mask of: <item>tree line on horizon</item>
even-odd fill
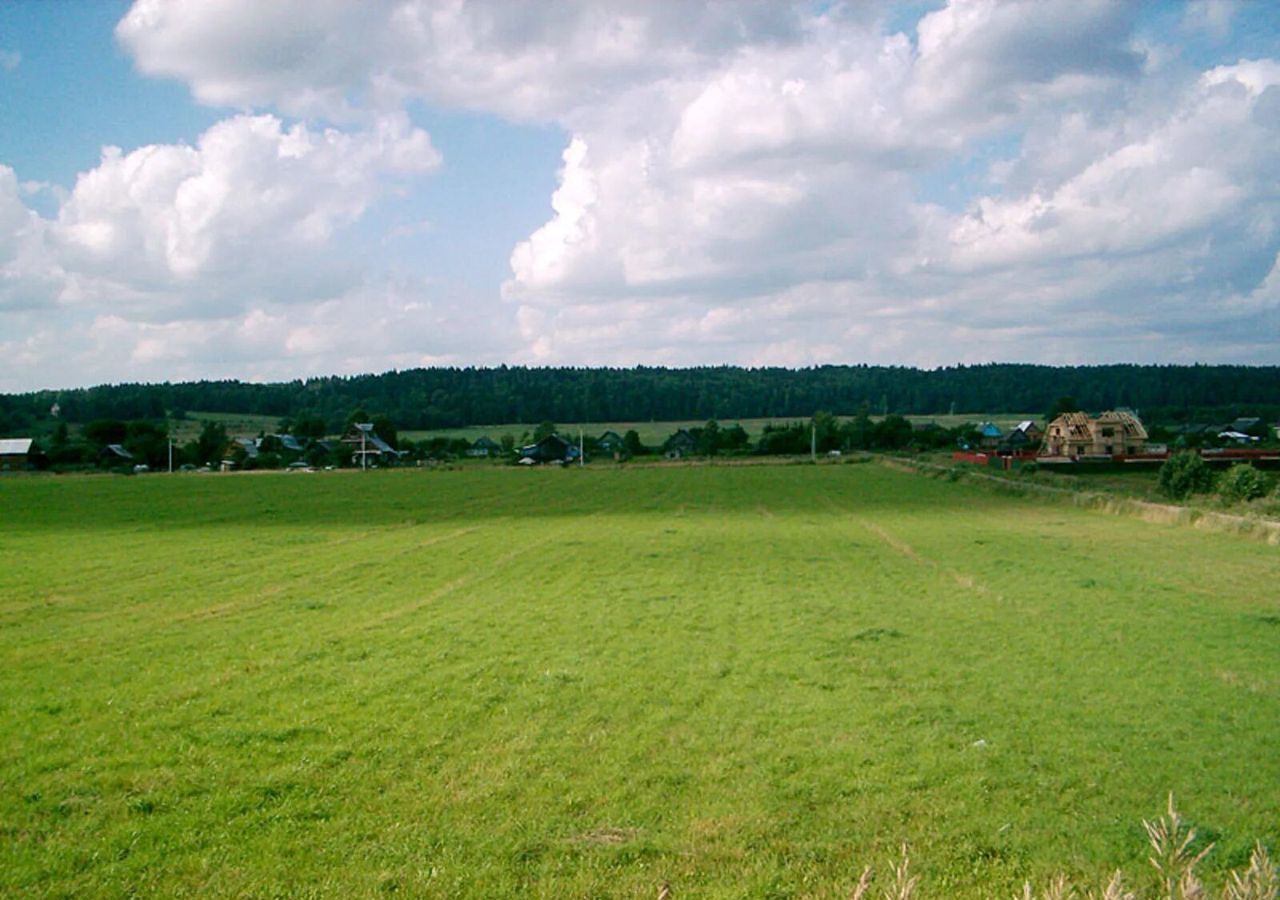
[[[1074,397],[1085,410],[1128,407],[1166,421],[1178,422],[1248,413],[1273,419],[1280,414],[1280,366],[1196,365],[1139,365],[1057,366],[994,363],[927,370],[894,366],[821,366],[801,369],[732,367],[534,368],[428,368],[349,376],[330,376],[275,383],[253,383],[231,380],[151,384],[132,383],[0,395],[0,434],[20,433],[56,416],[65,421],[159,419],[196,411],[320,419],[331,432],[340,426],[353,408],[381,409],[403,429],[430,429],[514,423],[652,421],[810,417],[819,408],[849,415],[864,409],[877,416],[1043,412],[1064,394]]]

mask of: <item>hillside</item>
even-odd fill
[[[278,418],[319,417],[334,432],[356,408],[387,415],[403,430],[455,428],[500,423],[686,421],[807,418],[819,409],[849,416],[864,408],[872,414],[926,415],[1046,410],[1061,396],[1073,397],[1085,410],[1127,406],[1170,422],[1213,412],[1211,419],[1244,414],[1280,417],[1280,367],[1119,365],[1068,367],[1010,364],[992,364],[927,370],[876,366],[826,366],[804,369],[717,367],[687,368],[434,368],[263,384],[233,381],[113,385],[0,396],[0,435],[37,430],[56,406],[63,421],[154,418],[191,409]]]

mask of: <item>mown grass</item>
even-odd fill
[[[1003,896],[1062,871],[1081,883],[1101,883],[1116,866],[1143,878],[1146,842],[1140,824],[1173,791],[1215,853],[1201,866],[1211,873],[1246,862],[1253,841],[1280,838],[1280,668],[1276,549],[1250,541],[1125,519],[866,465],[841,465],[180,476],[39,478],[0,481],[0,548],[0,894],[171,895],[652,896],[664,880],[682,897],[847,897],[864,863],[893,857],[905,840],[929,896]]]

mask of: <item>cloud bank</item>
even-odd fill
[[[211,372],[266,377],[444,362],[744,364],[1165,361],[1280,362],[1280,54],[1193,66],[1178,44],[1190,29],[1229,44],[1235,6],[1191,3],[1172,30],[1153,29],[1134,4],[1093,0],[956,0],[904,25],[891,4],[414,2],[376,3],[139,0],[119,24],[116,37],[145,75],[183,80],[199,102],[239,110],[193,144],[106,150],[46,220],[29,210],[14,172],[0,169],[0,351],[41,368],[60,352],[90,378],[183,377]],[[344,246],[382,196],[413,179],[450,177],[428,135],[408,119],[415,104],[560,127],[567,141],[548,220],[510,250],[510,275],[483,310],[437,295],[431,282],[381,274]]]

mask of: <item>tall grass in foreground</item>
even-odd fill
[[[1166,815],[1143,823],[1153,853],[1149,860],[1158,874],[1159,886],[1152,900],[1209,900],[1210,892],[1196,872],[1197,865],[1213,850],[1213,843],[1193,852],[1197,832],[1180,815],[1170,794]],[[1219,896],[1224,900],[1276,900],[1280,879],[1266,849],[1258,841],[1252,850],[1248,866],[1229,873]],[[1064,874],[1053,877],[1038,894],[1028,881],[1016,900],[1139,900],[1139,895],[1127,888],[1122,871],[1117,870],[1100,891],[1087,890],[1081,895]],[[904,845],[901,858],[894,866],[879,895],[886,900],[915,900],[919,878],[911,873],[908,848]],[[850,895],[850,900],[873,900],[873,867],[866,866]],[[664,884],[659,899],[671,896],[670,887]]]

